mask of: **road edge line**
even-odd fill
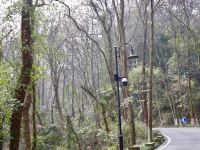
[[[171,138],[168,136],[164,134],[162,134],[165,138],[167,141],[167,143],[165,142],[162,144],[157,148],[154,150],[162,150],[168,146],[171,141]]]

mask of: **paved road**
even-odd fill
[[[200,150],[200,128],[160,128],[158,129],[162,132],[161,133],[168,137],[168,140],[165,146],[160,148],[159,150]]]

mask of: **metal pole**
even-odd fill
[[[118,108],[118,115],[119,129],[119,142],[120,150],[123,150],[123,137],[122,133],[121,120],[121,115],[120,100],[119,85],[119,79],[120,81],[118,66],[118,54],[117,47],[115,47],[115,53],[116,67],[116,74],[117,88],[117,94]]]

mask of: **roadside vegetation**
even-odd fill
[[[154,141],[154,148],[165,142],[159,133],[151,131],[155,127],[172,127],[199,126],[200,114],[200,13],[200,2],[196,0],[116,0],[21,0],[0,0],[0,110],[0,150],[8,149],[14,150],[119,150],[119,119],[118,112],[119,108],[117,94],[115,70],[119,66],[120,86],[119,92],[121,101],[120,105],[124,148],[130,149],[135,146],[140,146],[141,150],[147,150]],[[128,86],[123,86],[121,82],[122,77],[128,79]],[[115,46],[118,51],[117,59],[119,63],[115,63]],[[186,117],[186,122],[181,121],[182,117]]]

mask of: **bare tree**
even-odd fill
[[[124,0],[120,0],[119,9],[117,7],[115,0],[112,0],[112,1],[114,8],[117,20],[117,27],[119,36],[119,40],[120,46],[119,45],[120,51],[120,60],[122,76],[128,78],[127,61],[126,48],[126,44],[128,44],[126,41],[125,31],[124,20],[125,2]],[[133,106],[130,100],[128,103],[128,120],[130,133],[129,136],[129,142],[130,146],[132,146],[136,144],[136,140],[134,116]],[[123,90],[123,97],[126,98],[128,97],[128,87],[124,87]]]

